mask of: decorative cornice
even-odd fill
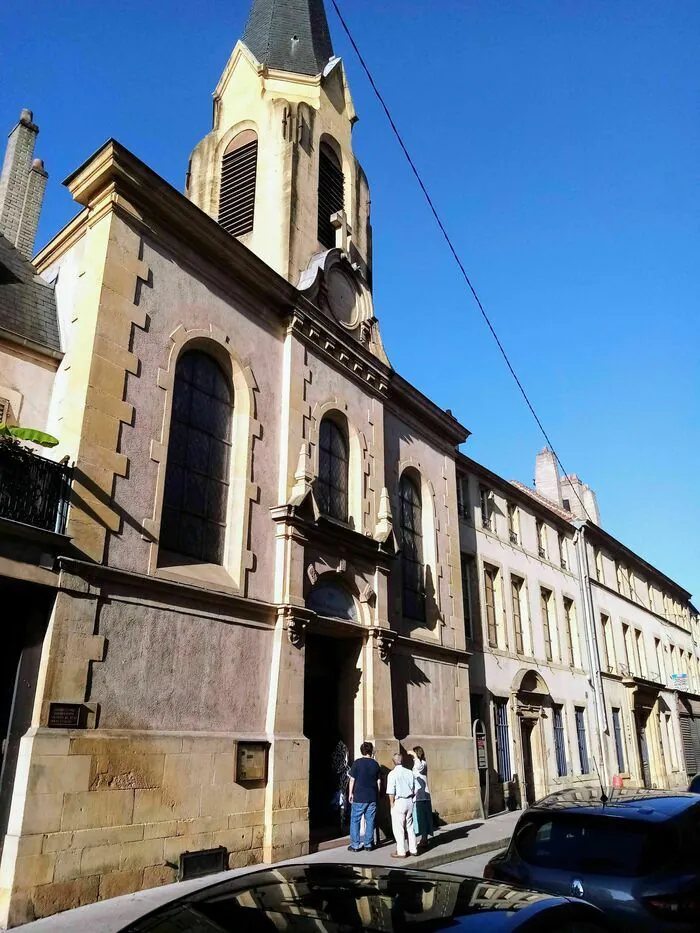
[[[473,652],[422,640],[399,634],[396,640],[396,647],[409,652],[414,656],[421,656],[443,660],[453,663],[460,663],[467,664]]]
[[[105,583],[118,583],[137,588],[140,594],[145,595],[149,592],[166,592],[172,597],[176,595],[203,603],[215,603],[236,609],[243,619],[250,619],[270,625],[274,625],[276,609],[275,604],[264,602],[217,589],[210,585],[205,587],[177,581],[170,578],[151,576],[82,560],[60,556],[58,560],[59,569],[99,585]]]
[[[99,210],[106,199],[111,207],[128,214],[141,225],[158,233],[165,231],[216,265],[217,269],[236,279],[265,302],[280,316],[285,316],[294,304],[298,293],[294,287],[235,238],[231,236],[213,219],[115,140],[111,138],[89,159],[64,181],[76,201],[89,209],[82,219],[87,222],[93,212]],[[50,244],[41,254],[44,263],[51,248]]]
[[[341,328],[327,317],[309,301],[300,296],[290,320],[289,328],[294,334],[332,361],[343,371],[375,395],[386,396],[392,376],[392,370],[384,364],[368,350],[342,332]]]

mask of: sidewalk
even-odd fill
[[[293,861],[310,862],[342,862],[348,864],[364,864],[399,867],[433,868],[489,851],[496,851],[506,846],[522,811],[516,811],[503,814],[484,820],[474,820],[462,823],[449,824],[437,831],[430,847],[426,852],[416,857],[409,857],[403,860],[393,859],[390,854],[395,851],[395,844],[391,841],[386,842],[370,853],[348,851],[347,845],[323,850]]]

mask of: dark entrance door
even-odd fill
[[[310,827],[313,839],[317,842],[342,836],[347,833],[347,825],[341,822],[341,814],[337,805],[338,790],[346,791],[342,776],[334,762],[334,752],[340,740],[347,746],[351,762],[357,755],[356,744],[363,740],[354,736],[354,708],[361,675],[356,666],[362,642],[355,638],[334,638],[310,633],[306,638],[304,705],[304,733],[310,741],[309,804]]]
[[[524,775],[523,773],[525,798],[528,806],[534,804],[536,797],[532,750],[532,734],[535,723],[534,720],[522,718],[521,721],[521,735]]]
[[[3,606],[2,649],[0,653],[0,735],[2,742],[0,753],[0,848],[6,833],[19,749],[20,739],[30,727],[42,646],[56,592],[44,587],[12,581],[0,578],[0,602]]]
[[[643,783],[645,788],[651,789],[651,776],[648,745],[646,728],[647,717],[644,713],[636,712],[636,722],[639,750],[641,762]]]

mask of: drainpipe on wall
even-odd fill
[[[579,569],[579,577],[583,610],[585,638],[589,663],[590,682],[592,686],[598,736],[599,755],[602,772],[601,778],[605,787],[609,787],[608,761],[605,752],[604,736],[609,730],[601,671],[601,665],[595,626],[595,619],[585,535],[585,522],[575,521],[576,533],[574,537],[574,543],[577,553]]]

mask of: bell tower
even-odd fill
[[[351,133],[357,119],[341,60],[335,57],[323,0],[255,0],[242,38],[236,45],[215,90],[212,129],[192,152],[186,185],[187,196],[296,287],[312,281],[321,257],[334,250],[354,272],[367,294],[371,283],[370,197],[366,178],[352,151]]]

